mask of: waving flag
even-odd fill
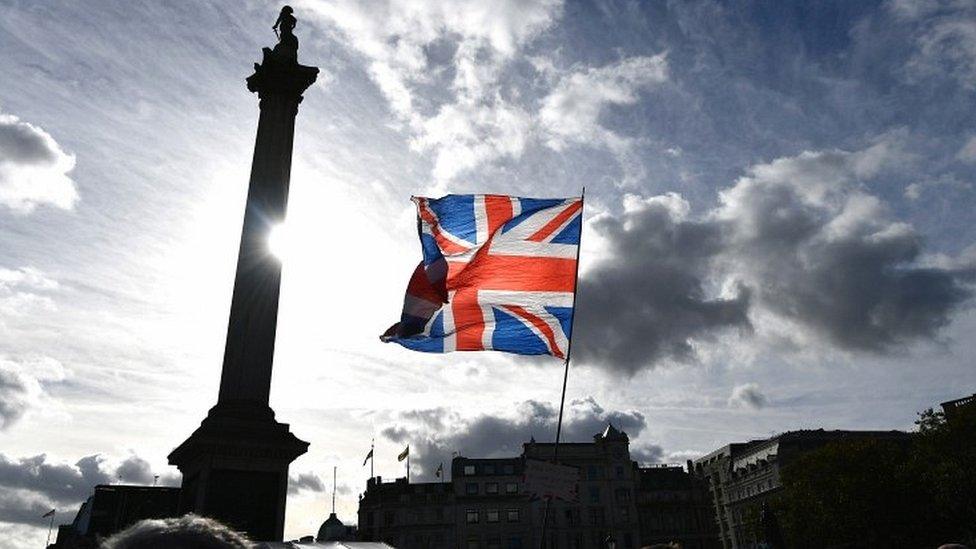
[[[436,352],[496,350],[520,354],[548,354],[561,358],[566,356],[572,319],[582,215],[582,198],[539,199],[492,195],[449,195],[438,199],[415,197],[423,259],[409,281],[400,322],[390,328],[381,338],[417,351]]]

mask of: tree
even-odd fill
[[[956,411],[951,419],[930,409],[919,414],[918,430],[905,440],[875,439],[854,439],[835,441],[784,464],[781,473],[783,488],[773,505],[790,547],[935,547],[948,542],[974,544],[976,540],[976,408]]]

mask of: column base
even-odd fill
[[[218,520],[258,541],[282,541],[288,480],[288,467],[293,460],[306,452],[309,444],[291,433],[287,424],[277,422],[269,406],[230,401],[216,405],[189,438],[169,454],[169,463],[178,467],[183,475],[180,509],[182,513],[191,512]]]

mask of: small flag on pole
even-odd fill
[[[367,462],[373,458],[373,453],[374,451],[372,447],[366,456],[363,463],[363,466],[365,466]]]
[[[405,460],[409,455],[409,445],[407,445],[407,446],[398,456],[398,462],[401,462]]]
[[[435,472],[435,477],[438,478],[442,478],[443,474],[443,462],[441,462],[439,466]]]
[[[437,353],[491,350],[530,355],[546,354],[565,359],[567,355],[573,314],[578,252],[582,223],[583,197],[539,199],[497,195],[449,195],[436,199],[415,197],[423,259],[415,270],[408,284],[400,321],[380,337],[383,342],[394,342],[416,351]]]
[[[54,516],[56,512],[56,509],[52,509],[46,513],[43,516],[42,514],[42,518],[46,518]]]

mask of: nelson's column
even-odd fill
[[[285,5],[274,27],[281,34],[274,50],[265,47],[262,64],[255,64],[255,73],[246,79],[248,89],[260,97],[260,112],[234,286],[218,400],[199,427],[168,456],[169,463],[178,467],[183,475],[180,511],[216,518],[249,535],[253,540],[281,541],[283,534],[289,463],[307,451],[308,444],[291,433],[287,424],[277,422],[268,403],[275,341],[281,269],[280,261],[268,252],[269,229],[284,219],[289,187],[295,120],[302,94],[315,81],[319,68],[300,65],[297,61],[298,40],[293,33],[296,21],[291,8]]]

